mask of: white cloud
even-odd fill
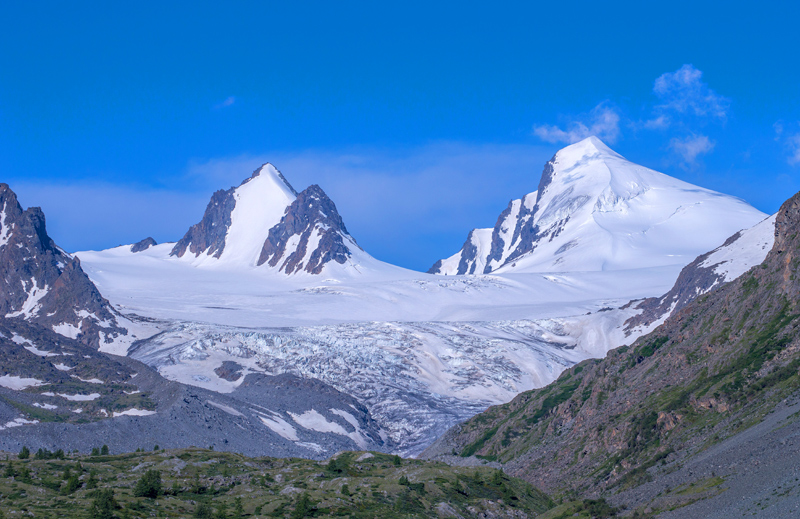
[[[220,109],[228,107],[234,105],[236,101],[236,97],[234,96],[230,96],[226,98],[226,99],[219,103],[214,106],[214,109]]]
[[[795,134],[787,138],[787,142],[790,152],[790,154],[787,160],[789,164],[793,166],[800,165],[800,134]]]
[[[773,128],[775,132],[775,136],[774,140],[779,141],[783,133],[784,129],[783,123],[782,121],[778,121],[773,124]]]
[[[682,166],[686,168],[693,167],[697,164],[697,160],[699,156],[708,153],[713,150],[716,143],[704,135],[690,135],[683,139],[673,138],[670,142],[669,147],[681,157],[682,161]]]
[[[726,121],[731,100],[718,94],[702,81],[702,72],[691,65],[687,64],[674,72],[666,73],[657,78],[654,83],[653,92],[660,98],[661,103],[654,108],[657,114],[668,117],[670,113],[688,114],[700,117],[709,117]]]
[[[552,143],[574,143],[593,135],[611,144],[616,142],[620,134],[620,117],[618,113],[604,102],[596,106],[592,111],[577,119],[569,122],[565,129],[552,125],[540,125],[534,126],[533,133],[541,140]]]
[[[664,115],[660,115],[652,119],[645,121],[640,125],[646,129],[655,130],[668,128],[671,123],[670,119]]]

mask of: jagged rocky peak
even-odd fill
[[[258,265],[266,264],[288,274],[303,271],[313,274],[319,274],[327,263],[333,261],[343,265],[352,254],[348,246],[359,247],[349,233],[333,202],[318,185],[312,185],[298,195],[278,224],[271,228],[260,254]]]
[[[190,228],[181,240],[176,244],[171,253],[172,256],[182,257],[188,253],[195,258],[204,255],[219,259],[224,257],[239,256],[248,249],[254,249],[249,263],[254,263],[258,256],[258,252],[266,236],[268,229],[278,223],[286,208],[298,195],[281,173],[271,163],[265,163],[237,187],[218,191],[213,194],[201,221]]]
[[[319,275],[325,266],[332,262],[344,265],[354,250],[361,250],[346,228],[333,202],[318,185],[313,185],[298,194],[275,167],[267,162],[238,187],[214,193],[201,222],[193,226],[173,248],[171,256],[186,257],[199,265],[225,265],[232,268],[272,268],[287,275],[302,272]]]
[[[79,260],[60,249],[47,234],[45,216],[40,208],[33,207],[23,211],[14,192],[5,184],[0,184],[0,289],[0,318],[25,320],[42,326],[95,347],[127,333],[118,323],[114,312],[108,302],[100,294],[81,268]]]
[[[157,244],[156,240],[151,237],[148,237],[132,245],[131,246],[131,252],[134,253],[142,252]]]
[[[496,272],[552,272],[613,270],[671,265],[688,263],[698,255],[717,246],[734,232],[754,225],[767,216],[741,200],[695,186],[630,162],[594,136],[561,149],[545,165],[536,190],[508,204],[492,229],[473,229],[461,250],[451,257],[437,261],[429,272],[436,274],[486,274]]]

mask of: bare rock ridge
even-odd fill
[[[127,330],[118,325],[117,316],[107,300],[103,298],[81,268],[80,261],[59,248],[47,234],[44,215],[40,208],[34,207],[23,211],[14,192],[5,184],[0,184],[0,303],[0,314],[3,318],[24,320],[35,323],[96,348],[121,335],[127,335]]]
[[[148,249],[153,246],[157,245],[157,243],[152,237],[148,237],[136,243],[131,246],[131,252],[134,253],[142,252]]]
[[[318,185],[312,185],[298,195],[295,201],[287,208],[286,213],[278,224],[270,229],[268,237],[264,244],[257,265],[267,263],[273,267],[279,266],[279,270],[288,274],[303,270],[312,274],[319,274],[327,263],[331,260],[343,265],[351,253],[344,241],[348,240],[352,246],[356,243],[349,234],[333,202]],[[293,251],[288,250],[294,237],[298,242]]]
[[[698,288],[712,284],[714,291],[688,301],[689,285],[676,292],[673,304],[689,301],[653,331],[629,346],[611,350],[605,359],[585,361],[565,371],[557,381],[541,389],[521,393],[509,403],[494,407],[451,429],[422,455],[442,459],[476,455],[503,463],[506,471],[550,491],[576,491],[588,497],[601,495],[639,515],[687,507],[680,517],[708,517],[708,513],[693,513],[689,507],[705,497],[717,504],[712,517],[740,517],[765,508],[767,495],[777,508],[789,506],[791,513],[764,515],[771,517],[792,517],[800,487],[795,472],[800,453],[790,442],[761,447],[759,441],[782,429],[784,438],[800,435],[797,413],[800,382],[800,204],[800,192],[783,204],[777,215],[729,239],[724,246],[698,258],[694,269],[687,270],[686,283],[696,271]],[[728,269],[721,259],[743,240],[755,245],[759,256],[764,257],[762,246],[770,245],[763,261],[743,271],[724,270],[737,276],[729,282],[716,277],[702,264]],[[750,467],[770,463],[761,473],[770,475],[767,484],[755,492]],[[745,490],[734,495],[724,492],[730,483]],[[710,452],[723,452],[727,461],[722,465]],[[774,240],[761,239],[768,229]]]
[[[169,255],[181,257],[188,251],[198,257],[202,252],[219,259],[225,246],[225,239],[231,223],[231,214],[235,205],[234,195],[235,187],[227,190],[218,190],[212,196],[201,221],[191,227],[183,237],[176,244]]]

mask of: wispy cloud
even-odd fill
[[[698,157],[712,151],[716,143],[704,135],[693,135],[682,138],[675,138],[671,139],[669,146],[673,151],[677,153],[682,160],[681,165],[686,169],[697,167]]]
[[[319,184],[335,203],[350,232],[367,251],[380,259],[426,271],[436,260],[459,250],[470,228],[477,226],[492,226],[512,196],[520,196],[536,189],[544,164],[553,154],[552,146],[516,145],[482,145],[454,142],[442,142],[408,149],[348,149],[340,152],[314,149],[288,153],[284,151],[200,160],[189,163],[181,176],[165,180],[169,190],[97,182],[67,185],[8,179],[19,195],[22,205],[41,205],[48,218],[48,226],[58,244],[70,251],[105,248],[137,241],[151,234],[158,242],[178,240],[191,225],[199,221],[213,191],[238,185],[264,162],[272,162],[299,192],[312,184]]]
[[[623,128],[635,131],[641,130],[666,132],[665,136],[668,140],[668,148],[677,154],[683,168],[696,168],[701,156],[710,153],[714,148],[715,142],[705,135],[695,133],[711,121],[723,123],[728,119],[731,101],[713,90],[702,79],[703,73],[690,64],[686,64],[677,70],[660,75],[653,83],[653,92],[658,100],[638,110],[638,116],[622,117],[622,113],[631,113],[612,106],[611,101],[603,101],[589,112],[578,116],[563,116],[567,122],[561,125],[534,125],[533,134],[544,142],[557,143],[572,143],[593,135],[613,144],[621,137]]]
[[[788,152],[788,156],[786,158],[788,164],[792,166],[800,165],[800,133],[787,133],[783,120],[781,120],[774,123],[773,127],[775,134],[774,140],[779,143],[782,143]]]
[[[717,93],[702,81],[702,72],[690,64],[685,64],[676,71],[663,74],[654,81],[653,91],[660,100],[660,104],[656,105],[654,109],[656,115],[655,120],[661,119],[663,124],[674,114],[687,114],[699,117],[708,117],[717,119],[724,122],[727,118],[731,100]]]
[[[208,202],[210,193],[203,191],[168,189],[109,183],[100,181],[72,183],[60,183],[32,182],[21,179],[10,183],[24,207],[41,206],[46,214],[48,232],[59,245],[70,251],[107,248],[127,243],[133,243],[150,235],[160,242],[177,240],[185,233],[189,226],[199,221]]]
[[[790,152],[787,160],[789,164],[793,166],[800,165],[800,134],[795,134],[788,137],[787,142]]]
[[[568,122],[565,128],[553,125],[534,125],[533,133],[541,140],[552,143],[574,143],[593,135],[611,144],[615,143],[618,139],[620,134],[620,116],[617,111],[609,106],[607,101],[599,104],[587,114],[582,115]]]
[[[784,130],[783,121],[778,121],[773,124],[773,128],[775,132],[775,135],[774,140],[778,142],[781,138]]]
[[[229,107],[235,104],[236,100],[236,96],[229,96],[224,100],[213,107],[216,111],[217,110],[224,108]]]

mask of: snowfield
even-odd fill
[[[603,357],[609,349],[630,343],[654,326],[623,332],[624,322],[638,312],[627,302],[668,293],[683,267],[696,257],[721,245],[730,235],[759,223],[767,216],[738,199],[693,186],[629,162],[592,137],[558,152],[538,191],[511,203],[495,229],[477,230],[469,235],[475,257],[466,258],[467,247],[441,264],[442,273],[454,274],[463,260],[487,275],[429,275],[383,263],[355,246],[346,263],[329,262],[318,276],[303,271],[289,275],[267,265],[256,266],[255,252],[292,197],[286,181],[274,174],[242,184],[236,193],[236,204],[222,257],[169,256],[174,244],[162,244],[134,254],[129,246],[77,253],[84,270],[105,296],[145,340],[110,346],[114,353],[127,354],[156,368],[164,377],[226,394],[237,390],[248,373],[292,374],[321,380],[364,403],[396,453],[416,454],[452,425],[529,389],[546,385],[568,367],[587,358]],[[769,249],[769,220],[707,261],[725,271],[726,281],[740,274]],[[258,413],[262,423],[287,440],[298,441],[298,427],[346,435],[360,443],[360,430],[348,432],[319,414],[298,414],[289,421],[265,410]],[[214,371],[225,362],[235,362],[240,368],[240,378],[222,378]]]

